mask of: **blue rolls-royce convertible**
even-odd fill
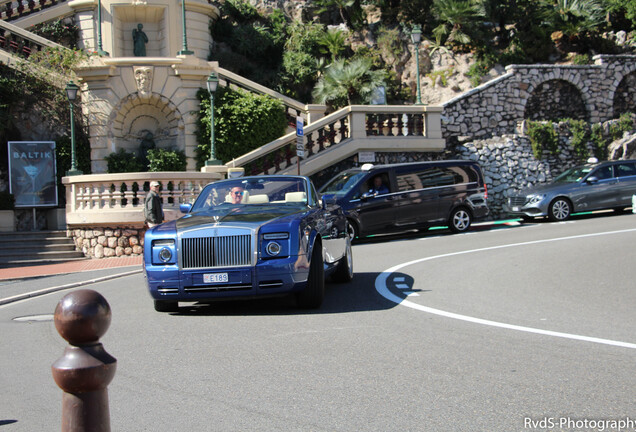
[[[157,311],[164,312],[178,311],[179,302],[208,302],[221,299],[284,295],[292,292],[296,297],[298,306],[304,308],[317,308],[323,302],[325,277],[338,282],[349,282],[354,275],[350,240],[346,233],[346,218],[341,208],[333,202],[322,202],[310,180],[306,177],[280,175],[245,177],[219,181],[207,185],[193,204],[183,204],[179,207],[186,215],[177,220],[162,224],[146,231],[144,247],[144,263],[146,280]]]

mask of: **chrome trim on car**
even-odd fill
[[[256,234],[252,229],[238,228],[214,228],[202,230],[199,229],[184,233],[180,238],[179,259],[182,270],[224,268],[246,266],[253,266],[256,253]]]
[[[184,287],[184,292],[213,292],[235,290],[252,290],[252,283],[241,283],[239,284],[234,284],[212,285],[200,286],[188,287]]]

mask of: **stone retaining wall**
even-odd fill
[[[96,258],[130,256],[143,255],[143,250],[145,229],[140,229],[107,227],[105,228],[91,228],[67,230],[67,237],[72,237],[76,246],[76,250],[82,251],[86,257]]]
[[[524,119],[545,119],[580,118],[595,123],[609,120],[626,111],[636,112],[636,90],[633,86],[636,74],[636,55],[599,55],[594,57],[595,64],[583,66],[565,65],[511,65],[506,68],[507,73],[444,103],[442,132],[449,145],[467,137],[481,139],[515,133],[518,123]]]

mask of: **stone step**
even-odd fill
[[[52,263],[86,258],[82,252],[76,251],[72,238],[66,237],[66,231],[35,231],[33,232],[22,232],[0,233],[0,264],[7,265],[28,265]]]

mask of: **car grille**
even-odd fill
[[[212,237],[192,238],[182,238],[182,269],[206,268],[240,266],[248,266],[252,264],[251,235],[239,235]]]
[[[514,197],[509,197],[509,202],[510,206],[521,206],[525,205],[526,201],[526,197],[524,196],[512,196]]]

